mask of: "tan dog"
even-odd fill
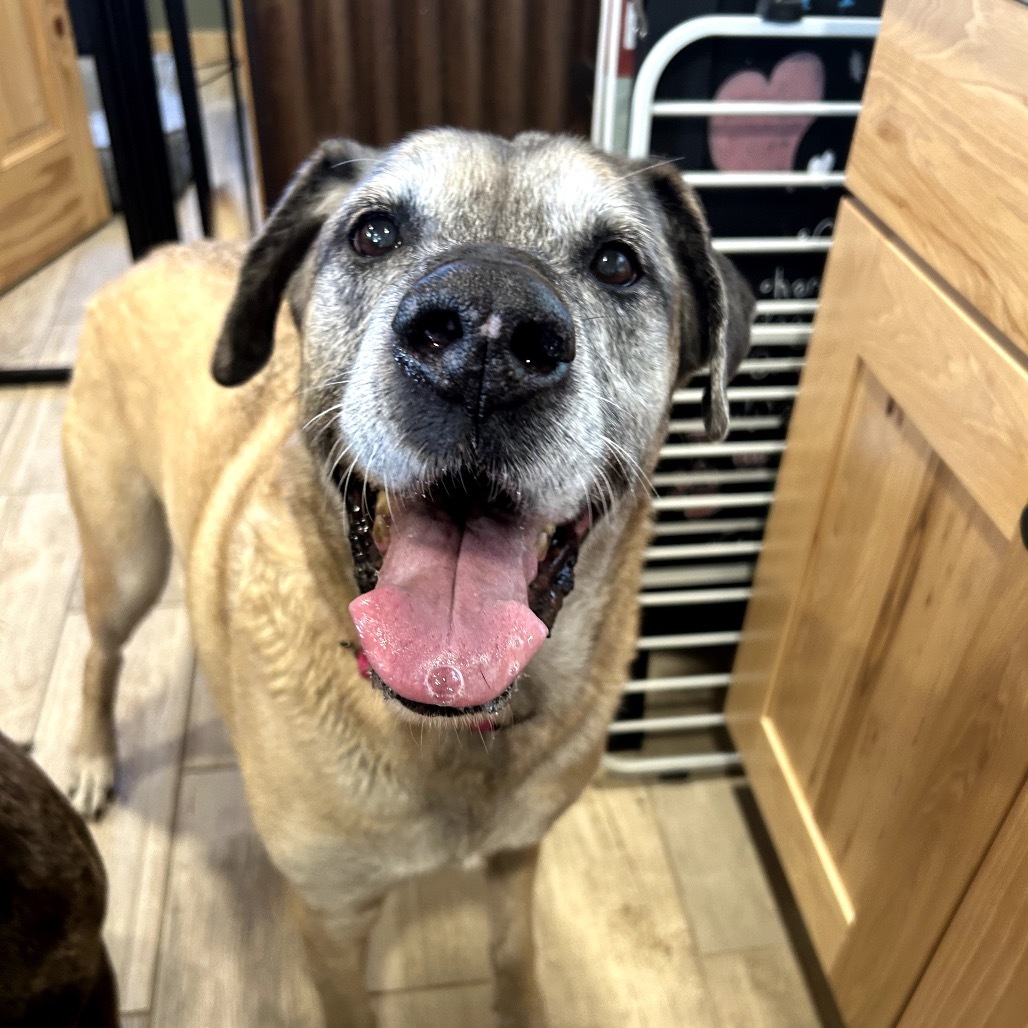
[[[122,645],[162,589],[172,546],[187,568],[188,604],[198,652],[236,746],[253,816],[272,859],[293,888],[329,1024],[369,1024],[363,965],[365,940],[384,894],[402,880],[450,863],[485,860],[500,1023],[544,1024],[533,968],[531,897],[538,842],[594,773],[634,647],[640,567],[648,529],[648,476],[656,460],[677,381],[708,364],[707,426],[714,438],[728,430],[725,382],[747,346],[752,300],[733,268],[712,254],[702,212],[674,169],[630,165],[572,139],[527,135],[512,141],[451,131],[419,133],[381,155],[345,142],[326,143],[301,170],[246,255],[219,244],[164,250],[106,289],[90,308],[64,427],[69,488],[82,536],[86,609],[91,632],[73,795],[80,811],[96,816],[114,784],[113,701]],[[292,314],[275,317],[287,292]]]

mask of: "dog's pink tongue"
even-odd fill
[[[349,608],[367,658],[382,681],[401,697],[420,703],[454,707],[478,706],[497,698],[518,675],[546,638],[546,628],[527,605],[528,586],[537,571],[535,529],[483,516],[469,518],[463,529],[434,509],[419,503],[392,510],[391,538],[375,589],[353,600]]]

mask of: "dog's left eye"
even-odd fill
[[[352,234],[351,239],[354,250],[362,256],[371,258],[380,257],[398,247],[401,243],[399,228],[391,217],[382,213],[366,214],[359,220]]]
[[[641,276],[638,260],[633,250],[624,243],[612,242],[601,246],[594,257],[590,269],[595,278],[606,285],[617,286],[629,286],[636,282]]]

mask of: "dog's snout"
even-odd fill
[[[403,297],[393,322],[396,358],[410,376],[431,386],[440,396],[481,417],[498,408],[512,406],[558,384],[564,378],[575,355],[574,326],[566,306],[543,275],[523,260],[490,254],[471,254],[450,260],[422,277]]]

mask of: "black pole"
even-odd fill
[[[149,29],[144,4],[136,0],[92,0],[83,7],[91,19],[97,75],[105,110],[121,200],[133,258],[138,259],[155,245],[179,239],[165,143],[153,71]]]
[[[163,0],[170,34],[190,154],[190,161],[204,235],[210,238],[213,234],[210,182],[207,161],[207,154],[189,37],[188,22],[183,0]]]

